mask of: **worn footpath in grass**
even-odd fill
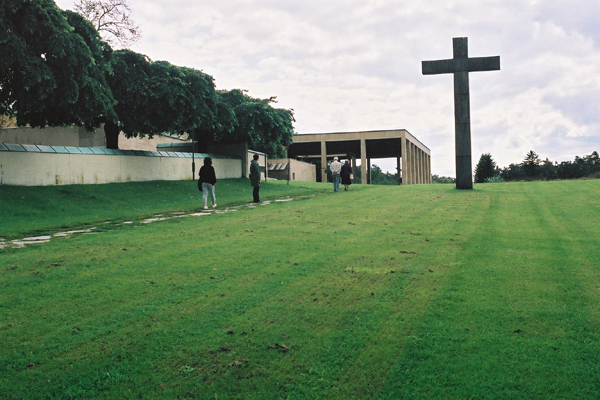
[[[12,186],[0,186],[0,208],[2,215],[0,222],[0,238],[12,239],[27,235],[46,234],[67,228],[77,228],[86,227],[107,221],[141,220],[158,213],[183,212],[199,210],[202,205],[201,193],[198,189],[196,181],[158,181],[93,185],[77,185],[34,187]],[[224,179],[218,181],[216,192],[218,203],[221,208],[246,203],[252,200],[252,187],[247,179]],[[325,192],[326,186],[315,183],[301,182],[293,182],[289,185],[284,181],[270,181],[262,184],[261,194],[264,200],[276,199],[283,196],[310,195]]]
[[[400,187],[370,187],[348,192],[326,194],[206,217],[179,219],[62,240],[23,249],[6,249],[0,252],[0,398],[322,398],[599,398],[599,289],[597,216],[600,210],[600,181],[542,183],[477,185],[473,191],[457,191],[447,184]]]

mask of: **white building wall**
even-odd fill
[[[35,186],[77,184],[90,184],[160,180],[192,180],[191,158],[137,156],[123,155],[63,154],[7,151],[0,151],[0,184],[9,185]],[[232,158],[213,158],[213,164],[218,179],[242,177],[242,160]],[[204,159],[196,157],[196,165],[202,165]]]

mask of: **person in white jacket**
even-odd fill
[[[330,170],[332,174],[333,185],[334,187],[334,191],[337,192],[339,191],[340,173],[342,165],[338,160],[338,157],[334,157],[334,161],[330,164]]]

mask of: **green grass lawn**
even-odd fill
[[[120,222],[133,219],[140,220],[158,213],[164,213],[201,210],[203,203],[196,181],[161,181],[105,184],[101,185],[77,185],[34,187],[0,186],[0,208],[2,215],[0,222],[0,237],[11,239],[29,235],[46,234],[74,227],[86,227],[107,221]],[[327,191],[328,187],[317,183],[293,182],[289,185],[283,181],[271,181],[262,184],[261,199],[268,200],[283,197],[322,193]],[[228,179],[218,181],[216,189],[217,200],[221,208],[234,205],[238,205],[252,201],[252,187],[247,179]]]
[[[430,399],[435,398],[600,399],[600,180],[582,181],[484,184],[471,191],[456,191],[453,185],[353,186],[350,192],[333,193],[329,185],[270,182],[260,190],[263,199],[293,196],[295,200],[202,217],[178,218],[156,223],[124,225],[92,235],[81,235],[17,249],[0,249],[0,398],[221,399]],[[138,220],[154,213],[197,209],[201,202],[196,188],[186,183],[155,183],[43,188],[0,187],[2,214],[0,237],[13,238],[21,234],[92,225],[104,220]],[[219,207],[239,205],[251,200],[251,188],[245,180],[220,181],[217,191]]]

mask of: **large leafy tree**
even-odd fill
[[[108,78],[113,95],[118,100],[114,110],[120,117],[105,124],[105,129],[108,148],[118,148],[118,136],[122,129],[128,137],[142,135],[146,132],[151,133],[151,127],[148,118],[152,113],[148,106],[149,87],[151,79],[150,64],[149,60],[143,55],[129,51],[118,51],[113,54],[112,74]]]
[[[197,129],[206,129],[212,125],[217,111],[213,78],[197,70],[175,66],[165,61],[153,62],[145,56],[128,50],[120,50],[113,53],[113,74],[109,78],[109,83],[117,103],[115,110],[119,119],[107,123],[105,127],[107,135],[107,147],[116,149],[118,135],[121,130],[127,137],[153,135],[164,133],[185,134]]]
[[[114,118],[113,108],[114,100],[105,82],[110,54],[110,48],[102,42],[93,28],[80,17],[72,13],[60,11],[52,0],[5,0],[0,8],[0,92],[0,114],[16,117],[17,124],[43,127],[72,124],[83,126],[90,130],[98,126],[105,119]]]
[[[198,70],[175,66],[165,61],[158,61],[151,64],[152,79],[150,87],[150,107],[152,111],[150,118],[155,133],[162,132],[169,132],[181,135],[202,126],[209,125],[216,111],[214,82],[212,77]]]
[[[212,77],[197,70],[175,66],[165,61],[153,62],[144,56],[127,50],[113,52],[109,45],[102,41],[97,30],[79,14],[59,10],[52,0],[5,0],[0,12],[0,114],[16,118],[18,125],[50,126],[75,124],[93,130],[104,121],[108,148],[118,148],[118,136],[121,131],[127,136],[151,136],[164,132],[180,134],[195,132],[204,140],[228,143],[245,141],[254,149],[265,152],[271,156],[283,156],[293,137],[293,110],[278,109],[271,106],[276,98],[258,99],[248,96],[243,90],[216,93]]]
[[[73,114],[73,119],[77,125],[85,125],[85,121],[94,121],[93,125],[87,124],[88,128],[97,126],[99,122],[115,119],[114,106],[116,102],[106,79],[111,73],[112,49],[106,42],[102,41],[98,33],[90,23],[79,14],[69,11],[62,11],[72,29],[73,34],[79,36],[86,46],[79,46],[81,64],[85,65],[82,76],[74,79],[80,81],[78,101],[70,110]],[[80,119],[78,123],[75,118]]]
[[[193,138],[198,144],[200,152],[207,152],[208,145],[217,142],[226,143],[233,133],[237,122],[236,116],[234,111],[229,105],[224,96],[222,91],[217,91],[215,98],[215,112],[212,116],[209,123],[197,128],[192,132]]]
[[[259,99],[248,96],[244,90],[235,89],[230,91],[218,91],[219,101],[222,108],[219,114],[220,118],[214,128],[214,141],[222,143],[229,143],[246,142],[252,149],[266,153],[271,157],[285,157],[287,147],[291,144],[294,132],[293,125],[294,120],[293,110],[273,108],[270,104],[276,102],[276,98],[264,99]],[[231,112],[226,111],[228,106]]]

